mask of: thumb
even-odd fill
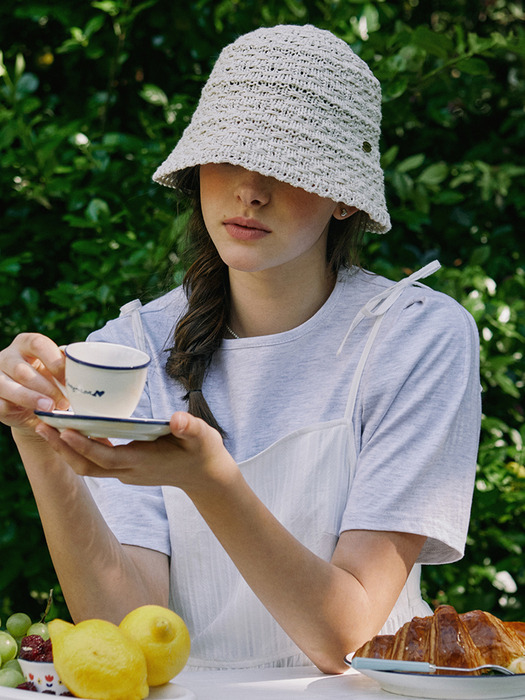
[[[173,436],[182,440],[191,440],[193,439],[200,440],[205,438],[207,431],[214,430],[201,419],[187,412],[180,411],[175,413],[171,416],[170,423],[170,429]]]

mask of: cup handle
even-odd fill
[[[53,380],[56,385],[61,391],[63,394],[65,398],[67,398],[66,391],[66,386],[60,382],[54,377],[52,377]],[[61,345],[60,347],[59,345],[59,349],[64,355],[64,351],[67,346],[68,345]]]

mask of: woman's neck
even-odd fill
[[[335,285],[336,276],[327,270],[323,274],[307,276],[278,274],[274,269],[255,273],[230,270],[231,310],[229,326],[239,337],[250,337],[273,334],[288,331],[304,323],[320,309],[329,297]]]

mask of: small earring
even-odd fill
[[[346,217],[348,215],[348,211],[344,208],[342,208],[340,214],[342,218]]]

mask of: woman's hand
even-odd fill
[[[171,435],[160,438],[153,442],[133,442],[126,445],[113,446],[106,440],[90,439],[73,430],[67,430],[60,433],[42,422],[37,429],[37,434],[46,439],[51,447],[81,476],[115,477],[124,483],[139,485],[167,485],[176,486],[186,491],[190,497],[212,489],[220,483],[224,485],[238,472],[237,465],[224,446],[219,433],[202,420],[184,412],[176,412],[170,419]]]
[[[39,422],[34,413],[35,409],[44,410],[65,409],[70,405],[53,380],[64,383],[64,355],[52,340],[43,335],[35,333],[24,333],[17,336],[11,344],[0,353],[0,421],[14,428],[32,433]]]

